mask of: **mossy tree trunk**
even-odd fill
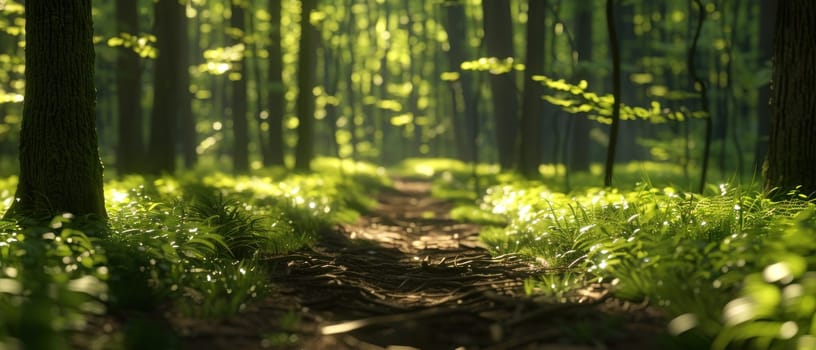
[[[812,0],[788,0],[779,2],[774,42],[774,67],[772,79],[772,115],[765,183],[765,189],[772,196],[783,195],[801,185],[800,192],[813,198],[816,193],[816,143],[812,140],[816,132],[816,64],[816,3]]]
[[[19,152],[20,174],[15,201],[5,216],[41,219],[66,212],[81,216],[87,215],[106,218],[103,193],[102,170],[97,143],[95,108],[93,26],[90,0],[67,1],[27,1],[25,5],[26,17],[26,84]]]

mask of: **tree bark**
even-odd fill
[[[185,8],[176,0],[159,0],[155,4],[155,23],[156,47],[158,51],[158,55],[154,64],[154,102],[151,116],[150,137],[148,148],[148,160],[147,169],[149,173],[156,174],[166,173],[171,174],[175,172],[176,147],[176,133],[178,129],[181,102],[175,99],[181,91],[188,91],[187,86],[179,78],[179,57],[186,55],[185,46],[180,43],[187,40],[186,33],[186,26],[182,26],[185,15]]]
[[[590,71],[587,65],[592,61],[593,43],[593,7],[587,3],[579,6],[576,12],[576,27],[575,31],[576,39],[576,49],[578,53],[578,65],[575,77],[580,80],[592,81]],[[568,163],[568,167],[570,171],[589,171],[590,161],[589,153],[592,143],[590,136],[591,122],[586,115],[573,116],[574,122],[571,132]]]
[[[767,157],[769,132],[771,121],[771,108],[770,104],[771,92],[770,82],[759,88],[759,99],[757,107],[758,114],[757,141],[755,147],[755,164],[754,171],[757,175],[761,174],[763,165]],[[773,40],[777,6],[777,0],[761,0],[760,4],[759,37],[759,64],[762,66],[768,66],[771,60],[773,48]]]
[[[493,98],[493,116],[495,127],[495,135],[498,153],[499,163],[502,169],[508,170],[513,168],[518,147],[517,139],[519,118],[518,111],[517,90],[515,76],[515,72],[512,68],[509,72],[497,74],[490,73],[490,85]],[[484,20],[484,30],[488,56],[500,59],[514,58],[513,35],[513,26],[509,0],[483,0],[482,5]]]
[[[529,0],[527,28],[527,37],[524,80],[524,90],[521,119],[521,141],[519,170],[526,178],[534,178],[540,176],[539,169],[542,152],[542,140],[541,136],[543,113],[541,96],[545,93],[542,85],[538,82],[533,80],[533,75],[540,75],[544,73],[544,55],[545,41],[544,36],[547,30],[545,22],[545,17],[548,3],[544,0]]]
[[[102,170],[97,143],[95,104],[93,28],[91,0],[75,0],[71,1],[29,1],[25,2],[26,20],[26,46],[25,97],[19,150],[20,174],[16,198],[5,217],[44,219],[66,212],[81,216],[88,215],[99,218],[106,218],[103,191]]]
[[[283,136],[283,119],[285,111],[284,85],[282,81],[282,77],[283,63],[282,59],[283,53],[281,41],[281,33],[282,5],[280,0],[269,0],[268,7],[270,13],[271,21],[269,56],[269,80],[270,84],[269,89],[268,103],[269,113],[268,121],[269,125],[268,133],[269,141],[269,158],[265,165],[272,165],[283,166],[284,162],[283,149],[284,149]]]
[[[116,79],[118,118],[118,146],[116,150],[116,167],[119,175],[136,173],[142,170],[142,163],[144,155],[143,124],[142,120],[141,91],[142,83],[140,61],[140,57],[132,47],[121,46],[117,49],[116,66]],[[138,35],[138,0],[121,0],[116,3],[116,22],[119,35],[126,33],[134,36]]]
[[[452,116],[457,150],[460,160],[468,162],[474,161],[473,132],[471,126],[477,118],[477,114],[472,81],[472,73],[461,69],[461,63],[467,60],[466,37],[466,19],[463,4],[457,1],[445,4],[446,20],[444,24],[448,35],[449,49],[448,53],[449,71],[459,73],[459,79],[450,83],[454,112]]]
[[[604,180],[604,186],[608,187],[612,185],[612,182],[615,162],[620,121],[621,93],[621,63],[620,50],[615,22],[614,0],[607,0],[606,11],[607,28],[609,33],[609,50],[612,57],[612,79],[614,102],[613,101],[612,121],[605,165]]]
[[[244,54],[240,60],[234,63],[234,68],[232,72],[239,76],[231,78],[232,92],[232,106],[231,110],[233,135],[233,145],[232,149],[233,169],[234,173],[246,173],[249,169],[249,154],[248,150],[249,138],[247,114],[248,107],[246,65],[247,60]],[[245,15],[243,4],[236,0],[231,0],[231,10],[230,25],[234,32],[231,35],[231,45],[239,45],[243,43]]]
[[[314,70],[315,62],[315,30],[310,22],[310,16],[316,5],[316,0],[302,0],[301,29],[297,77],[298,83],[298,93],[296,103],[296,108],[299,121],[297,132],[298,137],[296,146],[295,169],[301,171],[309,171],[314,150],[314,102],[313,91],[315,76]]]
[[[816,132],[816,88],[816,2],[809,0],[788,0],[779,2],[776,23],[774,49],[774,67],[772,81],[772,115],[765,183],[765,191],[773,197],[783,196],[789,191],[801,186],[798,191],[812,198],[816,192],[816,143],[812,141]]]
[[[175,60],[176,69],[175,76],[178,81],[175,92],[175,102],[178,106],[179,123],[178,127],[180,136],[180,149],[185,168],[190,169],[196,165],[198,160],[198,155],[196,149],[198,145],[195,116],[192,111],[192,97],[190,91],[190,85],[191,79],[189,71],[190,67],[190,47],[191,49],[190,39],[188,35],[189,21],[185,14],[184,6],[177,20],[179,22],[178,27],[180,32],[176,35],[176,43],[179,54]]]

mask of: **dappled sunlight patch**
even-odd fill
[[[387,182],[382,171],[361,162],[353,167],[346,163],[344,172],[334,171],[323,174],[296,175],[273,170],[254,176],[237,177],[216,173],[153,177],[133,175],[107,181],[104,188],[109,219],[105,227],[68,214],[59,216],[39,227],[21,228],[14,222],[0,221],[0,340],[0,346],[26,341],[16,330],[31,313],[44,337],[53,337],[55,344],[66,342],[65,332],[83,331],[90,317],[102,317],[109,312],[150,309],[163,305],[174,318],[223,319],[245,309],[248,303],[265,295],[269,289],[269,276],[263,258],[296,250],[314,243],[320,234],[335,224],[354,220],[359,212],[374,205],[369,194]],[[0,179],[0,196],[6,205],[11,204],[16,177]],[[106,323],[104,332],[123,332],[115,325]],[[323,167],[341,166],[327,160]],[[110,338],[125,341],[121,334]]]
[[[813,203],[799,201],[771,202],[761,194],[724,183],[712,186],[706,195],[691,194],[672,186],[656,187],[641,185],[632,190],[608,188],[588,188],[567,194],[553,190],[541,182],[513,181],[500,183],[487,189],[477,208],[488,214],[503,217],[506,223],[484,228],[480,238],[494,254],[519,253],[537,264],[562,272],[527,281],[524,288],[529,294],[547,297],[556,302],[564,302],[591,283],[604,283],[616,297],[636,301],[645,300],[669,313],[668,332],[679,337],[711,337],[715,349],[724,349],[733,344],[807,344],[816,332],[816,265],[811,258],[816,252],[816,228]]]

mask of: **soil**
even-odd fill
[[[562,271],[549,269],[515,255],[492,256],[479,242],[480,226],[449,219],[451,203],[430,197],[430,184],[422,181],[396,180],[394,188],[378,195],[379,206],[352,225],[345,225],[325,234],[315,246],[294,254],[268,259],[273,272],[274,291],[268,296],[227,321],[213,322],[173,318],[170,323],[183,335],[183,347],[190,349],[574,349],[654,349],[665,328],[665,321],[661,314],[647,305],[630,303],[610,297],[608,284],[596,283],[574,291],[563,298],[526,296],[524,279]]]

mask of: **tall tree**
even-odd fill
[[[524,89],[521,119],[521,141],[519,170],[525,177],[532,178],[539,176],[539,168],[542,152],[542,142],[541,138],[543,111],[541,97],[544,93],[543,88],[539,82],[533,80],[533,75],[540,75],[544,73],[544,57],[546,25],[545,18],[547,7],[547,0],[528,0],[528,8],[527,35],[524,81]]]
[[[612,79],[614,102],[613,101],[612,121],[605,165],[604,180],[604,186],[612,186],[612,181],[617,145],[620,121],[621,97],[621,66],[620,51],[615,21],[614,0],[607,0],[606,7],[606,13],[607,29],[609,33],[609,40],[610,44],[609,48],[612,59]]]
[[[116,150],[116,167],[119,175],[134,173],[141,171],[144,150],[143,129],[141,98],[141,76],[140,57],[130,45],[122,45],[117,50],[116,67],[116,80],[118,116],[118,146]],[[116,3],[116,20],[117,30],[120,36],[128,34],[135,38],[138,33],[138,0],[121,0]]]
[[[311,13],[316,7],[316,0],[302,0],[301,21],[301,36],[299,42],[298,69],[297,67],[298,93],[296,103],[296,109],[299,120],[297,131],[298,136],[295,155],[295,170],[309,171],[314,149],[314,100],[313,91],[315,76],[315,30],[310,21]]]
[[[285,111],[284,85],[282,77],[283,65],[283,51],[281,41],[282,38],[281,33],[282,5],[280,0],[269,0],[268,5],[268,10],[270,14],[271,27],[270,31],[269,64],[268,72],[270,85],[268,95],[268,101],[269,115],[268,119],[269,127],[268,131],[269,147],[269,159],[265,159],[265,165],[284,165],[283,148],[284,148],[283,137],[283,119]]]
[[[249,136],[247,114],[248,107],[246,66],[247,60],[244,53],[239,61],[235,62],[233,68],[233,72],[234,76],[230,76],[232,92],[231,110],[233,135],[232,155],[233,165],[233,171],[237,173],[246,173],[249,169]],[[230,31],[231,45],[236,46],[240,45],[245,47],[243,37],[244,39],[245,19],[244,2],[240,0],[231,0]]]
[[[450,81],[450,87],[452,95],[453,115],[452,115],[456,146],[460,159],[467,162],[475,160],[475,138],[473,126],[477,123],[477,115],[475,94],[473,90],[472,73],[461,69],[461,64],[468,59],[466,46],[467,42],[466,24],[467,20],[464,9],[464,4],[460,1],[453,1],[445,3],[445,12],[446,18],[444,22],[448,37],[449,48],[448,53],[449,71],[458,73],[458,79]]]
[[[348,38],[346,41],[347,48],[346,52],[348,71],[345,77],[345,87],[346,99],[349,109],[348,122],[350,138],[349,142],[351,147],[351,156],[352,160],[358,160],[358,138],[357,117],[358,113],[356,93],[355,92],[353,75],[355,70],[356,54],[354,51],[354,38],[356,34],[356,29],[357,23],[353,5],[355,0],[349,0],[348,8],[349,8],[346,26],[347,30],[346,34]]]
[[[771,96],[771,90],[770,81],[759,89],[758,113],[757,142],[755,146],[755,165],[754,170],[755,174],[761,174],[763,164],[767,156],[769,132],[771,121],[771,108],[769,103]],[[759,64],[764,67],[770,65],[773,48],[773,39],[777,6],[777,0],[761,0],[760,4],[759,37]]]
[[[690,0],[689,3],[693,3],[697,9],[699,16],[693,38],[687,54],[687,68],[693,84],[693,88],[699,92],[702,110],[706,114],[705,125],[705,139],[701,169],[701,175],[698,192],[703,193],[706,184],[712,138],[713,121],[711,116],[706,82],[698,75],[696,67],[696,53],[701,33],[702,27],[706,18],[706,11],[701,0]]]
[[[154,100],[150,126],[150,136],[147,154],[149,161],[147,165],[149,172],[154,174],[171,173],[175,171],[176,148],[175,146],[182,101],[176,101],[180,92],[190,92],[182,79],[179,58],[186,56],[186,46],[187,36],[185,8],[178,0],[158,0],[155,4],[155,26],[154,31],[158,53],[154,66]],[[185,63],[183,68],[186,73],[187,68]]]
[[[512,68],[508,71],[501,71],[491,72],[490,79],[490,85],[493,99],[493,116],[495,127],[495,134],[500,166],[504,169],[511,169],[516,159],[518,124],[518,113],[517,90],[514,70]],[[485,44],[486,42],[488,56],[504,60],[514,58],[513,35],[513,26],[509,0],[483,0],[482,5],[484,20]]]
[[[788,191],[802,185],[800,191],[812,198],[816,192],[816,144],[812,139],[816,132],[816,52],[816,2],[809,0],[787,0],[778,2],[774,43],[774,60],[772,82],[772,116],[765,182],[765,189],[772,195],[783,195]]]
[[[575,75],[575,78],[579,80],[591,80],[589,65],[592,59],[593,47],[593,4],[585,2],[577,5],[575,30],[576,48],[578,59]],[[580,115],[573,118],[573,126],[571,132],[568,163],[568,167],[570,171],[589,171],[590,163],[590,159],[589,154],[591,142],[590,137],[591,122],[586,115]]]
[[[26,1],[25,97],[19,151],[20,173],[16,199],[5,216],[12,217],[47,218],[65,211],[76,215],[89,215],[106,218],[103,191],[102,170],[97,143],[95,104],[93,26],[91,0],[75,0],[71,1]]]
[[[190,40],[188,35],[189,29],[189,21],[185,13],[185,9],[187,1],[182,1],[182,10],[176,19],[177,23],[176,44],[177,55],[175,57],[174,64],[175,70],[173,79],[177,80],[173,96],[174,102],[177,106],[178,120],[177,130],[180,136],[178,142],[185,168],[190,169],[197,163],[197,153],[196,149],[198,145],[195,117],[192,111],[192,97],[190,91],[190,63],[191,49]]]

